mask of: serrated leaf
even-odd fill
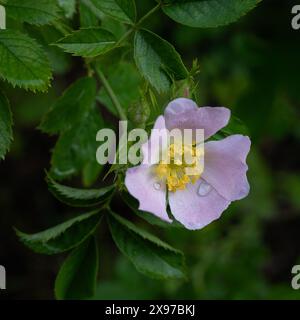
[[[150,84],[160,92],[166,91],[171,88],[172,80],[180,80],[184,79],[188,76],[188,72],[183,63],[180,56],[172,45],[157,35],[147,30],[143,29],[136,32],[134,43],[134,55],[136,63],[141,73],[150,83]]]
[[[42,25],[47,24],[57,19],[59,9],[57,5],[57,1],[55,0],[7,0],[4,4],[8,17],[15,19],[22,22],[26,22],[31,24]]]
[[[53,179],[49,176],[47,177],[48,185],[49,189],[54,196],[60,201],[68,205],[76,207],[89,207],[98,205],[108,199],[108,198],[112,193],[115,187],[113,185],[105,187],[98,189],[82,189],[69,187],[58,183]]]
[[[113,213],[108,216],[109,224],[113,239],[120,250],[135,266],[138,271],[150,277],[158,279],[172,279],[185,278],[185,266],[183,253],[162,241],[158,238],[139,228],[127,220]]]
[[[12,125],[13,123],[12,116],[8,99],[7,98],[1,90],[0,91],[0,159],[3,159],[6,153],[9,149],[11,143],[13,139]]]
[[[115,66],[104,68],[103,69],[106,73],[108,81],[118,98],[122,107],[127,110],[130,105],[140,99],[140,93],[139,89],[141,84],[141,77],[135,66],[125,61],[119,63]],[[101,88],[97,97],[100,102],[113,114],[118,117],[118,113],[108,94],[104,87]]]
[[[89,238],[71,253],[67,258],[61,267],[55,282],[55,295],[57,300],[70,299],[84,299],[93,296],[95,292],[97,276],[99,265],[99,257],[97,244],[95,238]]]
[[[76,11],[76,0],[58,0],[58,3],[59,5],[63,10],[66,17],[67,18],[72,18],[74,15]]]
[[[90,236],[96,229],[101,219],[101,215],[98,210],[89,213],[83,214],[47,230],[34,234],[26,234],[17,230],[16,233],[22,243],[23,242],[29,248],[38,253],[51,255],[67,251],[77,246]]]
[[[53,151],[51,162],[51,174],[58,179],[64,179],[80,173],[89,163],[93,162],[94,165],[97,165],[96,158],[96,152],[99,145],[96,140],[96,135],[99,130],[103,128],[103,121],[98,110],[97,111],[95,106],[82,117],[81,121],[69,130],[61,134],[57,143]]]
[[[162,8],[164,13],[177,22],[192,27],[199,27],[201,28],[216,27],[229,24],[239,19],[255,7],[261,0],[190,0],[164,0]]]
[[[104,13],[122,22],[127,23],[134,23],[136,19],[136,10],[135,1],[133,0],[105,0],[107,1],[99,0],[90,0],[95,7]]]
[[[45,91],[49,85],[51,75],[50,66],[47,57],[44,52],[34,39],[33,39],[28,36],[17,31],[6,29],[8,30],[0,30],[0,76],[9,82],[14,86],[18,86],[23,88],[32,90]]]
[[[143,219],[149,223],[163,228],[184,228],[181,224],[176,221],[171,222],[173,223],[168,223],[158,218],[152,214],[145,211],[142,211],[138,209],[139,205],[139,203],[136,199],[132,197],[127,193],[122,193],[122,196],[121,194],[123,200],[132,211],[139,217]]]
[[[66,52],[71,53],[75,56],[80,56],[88,58],[94,57],[107,52],[108,51],[113,48],[116,42],[115,36],[110,32],[104,29],[100,28],[88,28],[84,29],[81,29],[70,34],[56,42],[55,45],[61,48]]]
[[[52,43],[58,40],[62,37],[61,33],[56,27],[48,25],[39,27],[27,24],[23,28],[42,45],[49,60],[53,73],[61,75],[66,73],[70,70],[72,57],[69,55],[63,52],[59,48],[54,46],[50,46],[49,43]]]
[[[80,122],[84,115],[90,111],[92,105],[94,104],[96,92],[96,83],[95,79],[89,77],[85,77],[78,80],[69,87],[63,94],[54,104],[47,113],[43,119],[39,127],[43,131],[50,134],[54,134],[58,133],[63,132],[73,127]]]
[[[40,126],[42,130],[48,133],[61,133],[52,154],[51,165],[51,174],[57,179],[62,179],[70,177],[79,173],[89,164],[95,167],[98,165],[96,161],[96,153],[97,149],[96,134],[103,126],[103,121],[101,116],[95,105],[96,99],[96,81],[92,78],[86,77],[79,80],[68,88],[61,98],[58,100],[46,115]]]

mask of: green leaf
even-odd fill
[[[42,45],[48,57],[53,73],[57,75],[61,75],[66,73],[70,71],[72,61],[72,57],[62,52],[60,48],[54,46],[50,46],[49,43],[52,43],[58,40],[62,37],[62,33],[56,27],[47,25],[45,26],[38,27],[31,25],[27,24],[24,26],[26,31]]]
[[[95,27],[99,26],[99,19],[102,19],[103,13],[94,7],[90,1],[80,1],[79,4],[80,24],[81,28]],[[94,9],[96,9],[96,13],[95,11]]]
[[[115,187],[113,185],[99,189],[82,189],[74,188],[62,185],[58,183],[53,179],[49,176],[47,177],[48,185],[49,189],[54,196],[60,201],[68,205],[76,207],[87,207],[94,206],[98,205],[108,199],[112,193]]]
[[[123,200],[130,209],[139,217],[151,224],[157,226],[164,228],[184,228],[181,224],[176,221],[171,222],[173,223],[168,223],[158,218],[149,212],[138,210],[139,204],[137,200],[129,195],[129,194],[124,192],[124,193],[120,194]]]
[[[160,92],[166,91],[171,88],[172,80],[179,80],[184,79],[189,75],[182,61],[180,56],[172,45],[157,35],[147,30],[140,30],[135,34],[134,47],[134,55],[137,66],[142,74],[151,84],[154,87]]]
[[[84,186],[85,187],[89,187],[93,185],[96,182],[100,175],[104,167],[103,166],[98,164],[97,162],[92,160],[93,161],[88,162],[83,169],[82,176],[82,182]]]
[[[228,24],[234,22],[254,8],[261,0],[165,0],[162,8],[165,14],[166,14],[172,19],[179,23],[192,27],[202,27],[200,28],[216,27]]]
[[[122,22],[131,24],[135,22],[136,20],[136,8],[135,1],[133,0],[105,0],[107,1],[99,0],[87,0],[89,1],[98,9],[104,13]]]
[[[27,89],[45,91],[49,85],[51,74],[49,63],[47,57],[44,52],[35,40],[26,35],[14,30],[0,30],[0,76],[9,82],[14,86],[18,86]]]
[[[99,259],[97,243],[95,237],[88,239],[72,252],[67,258],[61,267],[55,282],[55,295],[57,300],[70,299],[85,299],[93,296],[95,292],[97,276],[99,267]]]
[[[35,234],[26,234],[17,230],[16,233],[22,243],[23,242],[29,248],[38,253],[51,255],[67,251],[77,246],[90,236],[96,229],[101,219],[101,214],[97,211],[92,211],[92,212],[80,215],[57,226]]]
[[[37,25],[42,25],[50,23],[55,20],[58,16],[59,7],[57,5],[57,1],[55,0],[7,0],[4,4],[8,17],[15,19],[19,21]]]
[[[225,128],[222,129],[210,138],[210,140],[221,140],[231,135],[238,134],[247,135],[249,136],[250,135],[249,130],[245,124],[242,120],[233,115],[232,115],[228,124]]]
[[[135,266],[138,271],[150,277],[158,279],[168,279],[185,278],[185,268],[184,257],[182,252],[170,246],[156,237],[141,229],[118,215],[111,213],[108,218],[113,239],[120,250]]]
[[[142,82],[140,81],[142,80],[135,66],[130,63],[123,61],[112,67],[106,68],[107,79],[118,98],[122,107],[126,110],[128,110],[128,107],[133,103],[139,100],[140,96],[140,92],[139,89]],[[104,87],[101,87],[97,99],[113,114],[118,117],[118,113]]]
[[[62,133],[53,151],[51,162],[51,174],[58,179],[64,179],[80,173],[86,166],[88,164],[98,165],[96,161],[96,152],[99,145],[96,140],[97,132],[104,126],[103,121],[99,112],[94,105],[87,113],[83,115],[81,121],[70,129]]]
[[[102,18],[101,23],[101,27],[109,31],[114,34],[114,35],[117,39],[121,39],[124,34],[126,33],[127,29],[126,25],[121,22],[114,19],[109,16],[106,15]]]
[[[58,0],[58,3],[59,5],[63,10],[66,17],[67,18],[72,18],[74,15],[76,11],[76,0]]]
[[[225,134],[227,136],[235,134],[250,135],[250,134],[249,130],[244,122],[240,119],[233,115],[232,115],[229,122],[227,126],[220,131],[221,132]]]
[[[13,139],[12,125],[13,123],[12,116],[8,99],[7,98],[1,90],[0,91],[0,159],[3,159],[6,153],[9,149],[11,143]]]
[[[84,118],[85,114],[89,113],[92,108],[94,104],[96,93],[96,82],[94,78],[89,77],[85,77],[78,80],[69,87],[50,109],[45,116],[42,121],[39,127],[43,132],[50,134],[54,134],[66,131],[72,128],[81,122],[82,118]]]
[[[88,28],[84,29],[81,29],[70,34],[56,42],[55,45],[61,48],[66,52],[71,53],[75,56],[90,57],[94,57],[99,55],[105,53],[114,47],[116,40],[113,34],[105,29],[99,28]]]

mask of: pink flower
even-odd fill
[[[246,174],[248,167],[246,163],[246,158],[249,152],[251,143],[249,137],[241,135],[232,135],[222,140],[205,142],[204,147],[204,170],[196,179],[178,174],[166,166],[160,166],[159,164],[149,165],[144,162],[140,165],[127,170],[125,181],[126,186],[130,194],[139,200],[139,209],[151,213],[165,221],[172,222],[167,213],[167,197],[173,217],[188,229],[193,230],[200,229],[219,218],[224,210],[234,201],[239,200],[247,196],[249,192],[249,185]],[[227,125],[230,118],[230,110],[223,107],[199,107],[191,99],[179,98],[169,103],[163,116],[157,118],[154,128],[171,130],[175,128],[182,129],[204,129],[204,138],[208,138]],[[151,152],[159,152],[157,145],[150,142],[154,139],[153,133],[147,143],[143,145],[142,151],[144,158]]]

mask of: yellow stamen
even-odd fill
[[[185,145],[172,143],[167,151],[167,158],[170,160],[168,164],[164,161],[160,161],[158,165],[155,166],[155,174],[159,180],[164,181],[167,185],[169,191],[174,192],[178,190],[184,190],[189,183],[195,183],[200,177],[202,172],[196,170],[196,174],[188,174],[187,169],[197,169],[197,164],[198,164],[195,158],[197,154],[196,145]],[[185,163],[185,156],[193,157],[191,159],[195,160],[192,164]],[[203,155],[201,152],[201,158]],[[199,157],[199,151],[198,154]]]

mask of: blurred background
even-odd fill
[[[296,31],[291,28],[291,9],[298,1],[274,0],[263,0],[260,5],[237,23],[216,29],[194,29],[178,25],[162,14],[154,15],[149,21],[149,27],[174,44],[189,67],[197,57],[200,67],[198,95],[202,105],[222,105],[231,108],[234,114],[247,125],[253,144],[248,161],[251,192],[247,198],[231,205],[220,220],[197,232],[173,229],[167,230],[149,226],[131,214],[129,209],[119,201],[115,200],[114,209],[122,212],[186,253],[189,281],[156,281],[139,274],[134,268],[116,249],[104,223],[100,229],[100,279],[95,299],[300,299],[300,291],[293,290],[290,284],[292,277],[291,270],[293,265],[300,264],[300,83],[300,30]],[[55,276],[65,256],[44,256],[35,254],[18,242],[13,229],[15,227],[29,233],[37,232],[63,221],[74,214],[74,210],[61,204],[48,192],[44,170],[49,168],[50,153],[57,139],[40,132],[37,128],[42,116],[67,86],[86,72],[79,58],[71,57],[51,48],[48,53],[55,73],[54,83],[47,94],[34,94],[12,88],[1,82],[10,99],[14,114],[14,141],[11,151],[4,161],[0,161],[0,262],[7,270],[7,291],[0,291],[0,298],[21,299],[52,299]],[[145,12],[154,5],[152,0],[138,0],[139,12]]]

